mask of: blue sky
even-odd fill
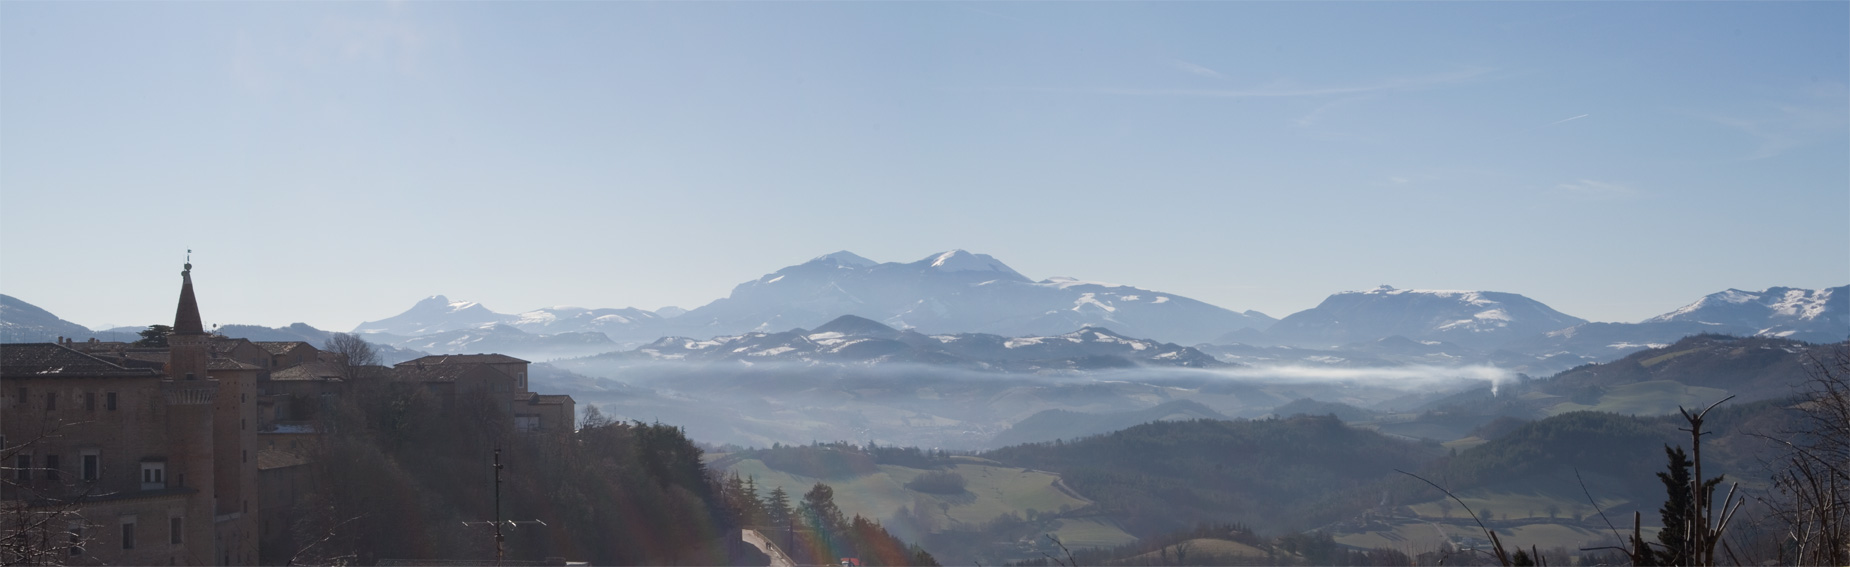
[[[509,312],[551,305],[693,307],[725,295],[735,283],[842,248],[880,261],[912,261],[954,247],[994,255],[1030,277],[1066,276],[1136,285],[1281,317],[1339,291],[1379,286],[1516,291],[1589,320],[1638,321],[1723,289],[1850,284],[1850,3],[619,3],[615,2],[107,3],[4,2],[0,16],[0,290],[87,326],[168,321],[185,249],[194,249],[201,303],[208,321],[348,329],[439,293]]]

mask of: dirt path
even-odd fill
[[[758,548],[771,557],[770,567],[795,567],[794,562],[783,552],[756,530],[742,530],[742,537],[743,541]]]

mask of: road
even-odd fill
[[[770,567],[795,567],[794,563],[787,555],[774,545],[764,536],[755,530],[746,529],[741,531],[743,541],[758,548],[770,556]]]

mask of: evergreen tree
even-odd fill
[[[765,506],[765,514],[769,523],[776,527],[787,527],[791,522],[793,512],[791,508],[787,493],[782,487],[774,487]]]
[[[804,497],[801,507],[802,517],[812,527],[819,531],[840,532],[845,531],[846,520],[840,510],[833,501],[833,488],[818,481]]]
[[[755,484],[755,478],[747,477],[743,489],[743,503],[745,507],[741,515],[742,521],[749,525],[761,525],[765,523],[765,505],[759,496]]]
[[[137,333],[142,338],[134,342],[134,346],[145,347],[168,347],[167,337],[172,331],[172,327],[165,325],[156,324],[149,327]]]
[[[1694,551],[1689,530],[1691,520],[1695,518],[1695,494],[1692,490],[1691,468],[1693,464],[1681,446],[1673,447],[1666,445],[1665,450],[1668,459],[1667,472],[1656,473],[1666,490],[1667,498],[1660,512],[1663,528],[1658,535],[1659,542],[1665,549],[1658,551],[1658,563],[1665,565],[1685,565],[1693,561]],[[1705,480],[1702,487],[1706,494],[1712,496],[1714,487],[1721,481],[1721,476]]]

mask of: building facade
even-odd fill
[[[261,367],[228,358],[214,358],[211,337],[202,327],[188,265],[182,273],[182,287],[174,325],[164,353],[119,348],[100,353],[85,352],[66,342],[0,345],[0,435],[6,451],[0,497],[9,526],[41,520],[36,552],[56,554],[62,563],[97,565],[237,565],[257,562],[256,383]]]

